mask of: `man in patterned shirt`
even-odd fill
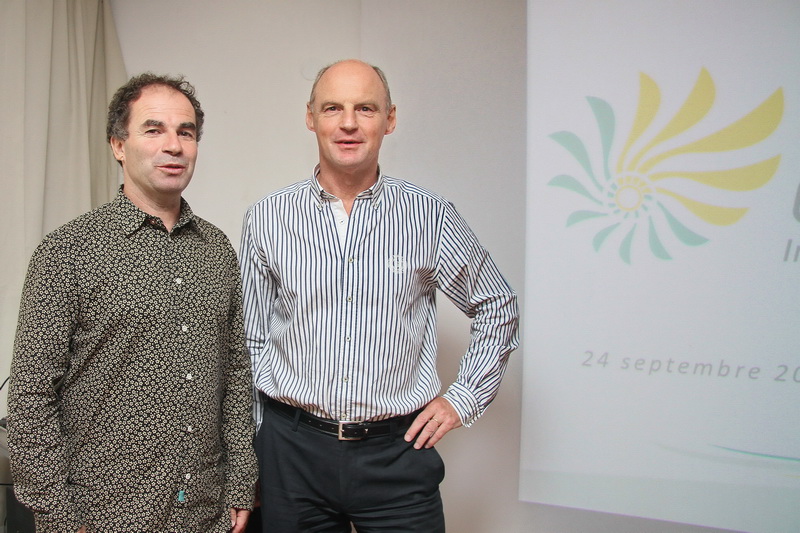
[[[350,59],[323,69],[314,83],[306,115],[307,127],[316,134],[320,161],[311,178],[271,194],[250,208],[245,217],[241,247],[246,331],[259,403],[255,416],[260,425],[257,436],[264,532],[349,531],[352,523],[358,531],[444,532],[444,518],[439,488],[445,470],[434,445],[452,429],[473,423],[495,397],[511,351],[518,345],[516,297],[466,223],[447,200],[410,183],[381,174],[377,161],[383,137],[395,130],[396,116],[385,77],[379,68]],[[438,289],[472,320],[470,348],[463,357],[457,380],[441,394],[436,368],[435,296]]]
[[[48,235],[33,254],[24,286],[12,365],[8,422],[11,465],[17,498],[33,511],[38,532],[212,532],[243,531],[252,505],[257,468],[252,447],[252,379],[243,336],[239,266],[230,242],[219,229],[195,215],[181,196],[193,174],[204,115],[191,85],[183,79],[149,74],[135,77],[117,91],[109,107],[107,139],[123,170],[124,183],[115,200],[75,219]]]

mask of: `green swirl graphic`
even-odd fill
[[[746,166],[713,170],[686,168],[674,163],[676,157],[688,154],[709,154],[739,150],[762,142],[777,129],[783,114],[783,92],[780,88],[753,110],[727,126],[703,137],[673,147],[669,142],[703,121],[715,101],[715,85],[708,71],[702,69],[693,89],[677,112],[660,130],[648,135],[661,106],[661,90],[648,75],[641,74],[638,106],[633,123],[620,151],[614,152],[617,123],[614,110],[607,101],[594,97],[586,97],[598,128],[600,146],[591,152],[584,141],[570,131],[560,131],[549,135],[575,159],[584,172],[578,177],[562,174],[551,179],[548,185],[568,190],[591,202],[591,210],[578,210],[568,215],[566,226],[588,222],[600,226],[591,242],[597,253],[612,238],[618,242],[618,254],[625,263],[631,264],[638,233],[646,234],[640,241],[646,243],[652,256],[665,260],[673,259],[662,237],[668,231],[684,246],[699,246],[709,241],[684,222],[690,214],[697,220],[692,224],[734,225],[747,213],[748,207],[727,207],[698,200],[680,192],[680,183],[690,181],[704,188],[731,192],[746,200],[746,194],[767,184],[777,171],[780,161],[779,155]]]

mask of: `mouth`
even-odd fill
[[[175,163],[169,163],[167,164],[159,165],[156,167],[168,174],[179,174],[186,170],[186,166],[181,164]]]

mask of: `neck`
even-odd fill
[[[333,171],[325,168],[321,165],[317,178],[322,188],[327,192],[337,197],[342,201],[347,212],[349,214],[355,199],[360,193],[370,188],[377,182],[378,176],[378,171],[377,166],[366,172],[349,172],[342,170]]]

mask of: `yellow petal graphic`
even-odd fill
[[[742,118],[717,132],[699,140],[663,153],[651,159],[642,165],[640,172],[645,173],[658,163],[670,157],[681,154],[700,152],[716,152],[734,150],[753,145],[765,139],[776,129],[781,120],[783,112],[783,94],[782,89],[778,89],[760,105]]]
[[[715,88],[713,80],[707,70],[703,67],[690,94],[680,109],[672,119],[634,158],[628,166],[628,170],[633,170],[643,156],[655,146],[682,133],[703,119],[713,105],[715,94]]]
[[[779,165],[781,156],[779,155],[752,165],[732,169],[716,171],[667,171],[650,174],[648,177],[651,182],[669,178],[684,178],[716,188],[733,191],[747,191],[759,188],[766,184],[774,175]]]
[[[622,173],[623,164],[631,147],[641,136],[655,117],[660,107],[661,97],[660,89],[653,79],[644,73],[640,73],[640,93],[637,111],[632,128],[627,141],[619,157],[617,165],[617,173]]]
[[[749,208],[731,208],[716,206],[693,200],[668,190],[661,188],[656,188],[657,192],[673,197],[677,200],[693,213],[702,219],[709,223],[717,225],[730,225],[735,223],[743,217]]]

